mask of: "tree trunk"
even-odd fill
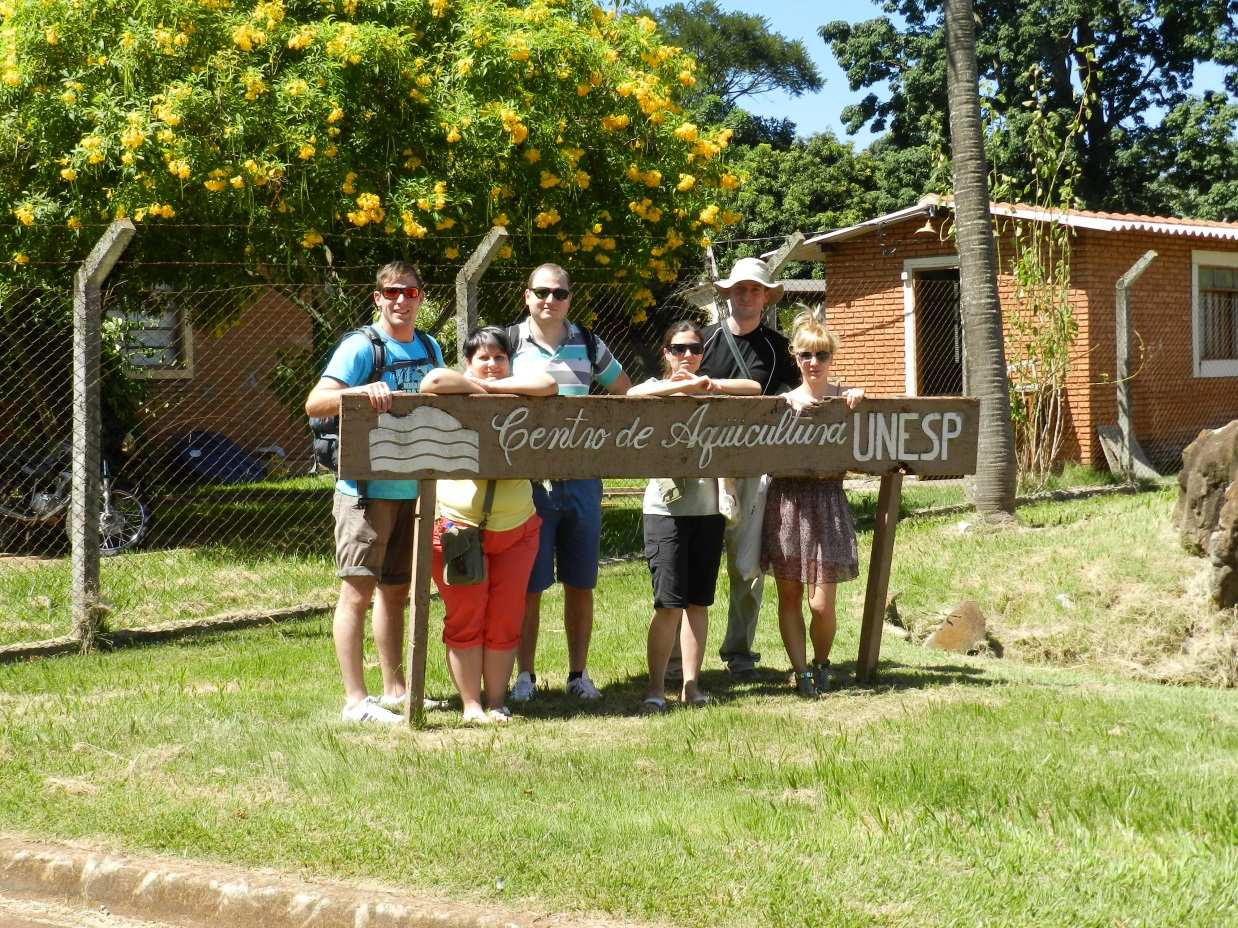
[[[974,498],[977,512],[987,519],[1013,519],[1016,480],[1016,458],[1010,412],[1001,309],[997,289],[997,271],[980,116],[973,7],[972,0],[945,0],[945,27],[947,62],[947,83],[960,283],[960,310],[963,322],[968,392],[980,400],[980,418]]]

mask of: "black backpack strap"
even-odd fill
[[[385,348],[382,337],[372,325],[365,325],[358,330],[367,337],[371,346],[371,371],[366,383],[373,383],[381,379],[385,365]],[[356,483],[358,492],[357,501],[354,505],[355,509],[365,510],[368,503],[368,481],[358,480]]]
[[[519,349],[522,342],[519,323],[515,323],[505,327],[505,332],[511,351],[511,357],[509,361],[515,356]]]
[[[581,325],[577,327],[581,330],[587,357],[590,363],[591,379],[597,375],[597,336],[587,327]]]

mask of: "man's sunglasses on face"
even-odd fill
[[[407,299],[415,299],[423,293],[421,286],[383,286],[380,291],[383,297],[393,301],[398,299],[402,295]]]
[[[545,300],[549,296],[553,295],[554,299],[560,301],[567,300],[571,294],[570,290],[559,287],[554,288],[546,287],[533,287],[529,289],[538,299]]]

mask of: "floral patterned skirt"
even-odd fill
[[[779,578],[813,585],[851,580],[859,576],[858,551],[853,517],[840,479],[792,478],[774,478],[769,488],[763,522],[761,564],[763,570]]]

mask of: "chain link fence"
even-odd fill
[[[294,286],[257,281],[239,264],[212,269],[213,281],[184,283],[175,264],[131,276],[121,267],[106,284],[103,305],[101,386],[105,554],[99,586],[105,625],[113,630],[212,617],[330,607],[336,595],[330,505],[332,476],[315,468],[303,401],[341,335],[372,319],[370,268],[345,280]],[[4,476],[0,502],[0,646],[65,636],[71,629],[72,583],[65,526],[69,497],[72,376],[71,266],[63,267],[64,289],[9,293],[0,305],[6,332],[0,366],[0,443]],[[957,270],[914,275],[914,341],[907,337],[903,286],[836,274],[828,280],[792,281],[768,320],[786,331],[803,305],[820,310],[842,339],[834,374],[877,395],[954,395],[964,390]],[[596,272],[575,279],[572,318],[591,326],[636,382],[658,373],[658,342],[667,325],[682,319],[711,321],[703,259],[650,301],[639,285]],[[1132,379],[1135,431],[1161,468],[1173,469],[1186,435],[1183,384],[1194,376],[1183,369],[1183,325],[1158,310],[1152,271],[1131,293],[1137,356]],[[626,556],[641,550],[641,480],[611,480],[605,486],[603,556]],[[490,266],[478,286],[477,317],[482,324],[510,325],[524,316],[523,292],[529,268]],[[438,339],[450,364],[456,362],[455,268],[423,266],[428,291],[417,324]],[[1111,342],[1081,354],[1078,375],[1068,388],[1070,402],[1095,395]],[[1220,418],[1235,409],[1232,380],[1221,378],[1201,385]]]

